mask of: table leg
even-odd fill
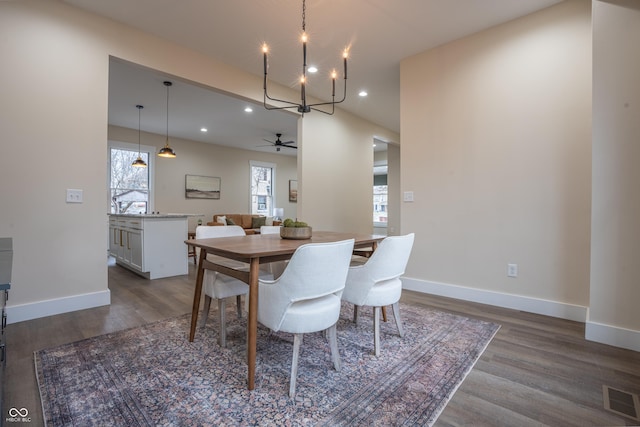
[[[196,281],[196,287],[195,285],[193,304],[192,311],[190,332],[189,337],[189,341],[193,343],[197,323],[202,290],[203,279],[204,275],[203,260],[206,259],[206,249],[201,249],[198,265]]]
[[[258,297],[259,258],[252,258],[250,261],[249,285],[250,289],[248,294],[249,300],[247,343],[247,355],[248,377],[248,389],[252,391],[255,387],[256,354],[257,340],[257,327]]]

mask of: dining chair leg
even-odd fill
[[[206,323],[208,316],[211,304],[211,302],[212,298],[210,296],[206,295],[205,294],[205,299],[204,301],[201,325],[201,327],[204,327]]]
[[[397,302],[392,305],[392,309],[394,314],[394,316],[398,329],[400,337],[404,337],[404,332],[400,315],[399,303]]]
[[[242,308],[241,295],[237,295],[236,300],[237,310],[237,314],[238,318],[241,318],[242,316]]]
[[[381,307],[374,307],[374,352],[377,358],[380,354],[380,323]]]
[[[353,322],[357,324],[358,316],[358,308],[360,308],[356,305],[354,305],[354,309],[353,307],[354,313]]]
[[[337,338],[337,331],[336,327],[337,323],[327,329],[329,337],[332,358],[334,365],[335,371],[340,371],[341,367],[341,362],[339,353],[338,349]]]
[[[226,348],[226,302],[224,298],[219,298],[218,301],[219,318],[220,326],[219,339],[220,337],[219,343],[221,347]]]
[[[303,339],[303,334],[297,332],[294,336],[293,351],[291,371],[290,382],[289,396],[293,398],[295,396],[296,382],[298,366],[299,353],[300,349]]]

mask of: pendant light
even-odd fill
[[[138,108],[139,114],[138,139],[139,151],[137,159],[132,163],[132,166],[135,167],[139,168],[143,168],[147,167],[147,165],[144,161],[141,156],[141,147],[140,143],[141,137],[140,138],[141,130],[141,111],[144,107],[141,105],[136,105],[137,110]]]
[[[165,146],[158,152],[158,156],[168,158],[174,158],[177,156],[173,150],[169,145],[169,133],[168,129],[169,125],[169,87],[172,86],[172,82],[168,81],[163,82],[167,89],[167,94],[166,99],[167,103],[166,126],[166,139]]]

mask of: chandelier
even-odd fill
[[[331,72],[332,88],[332,101],[308,104],[306,98],[307,72],[307,43],[308,39],[305,22],[306,8],[305,0],[303,0],[302,9],[302,37],[301,35],[303,58],[302,75],[300,79],[300,89],[301,103],[297,103],[272,97],[268,95],[267,85],[268,79],[268,55],[269,49],[266,43],[262,45],[264,69],[263,87],[264,93],[263,101],[264,107],[268,110],[274,110],[294,108],[301,114],[308,113],[312,110],[319,111],[329,115],[333,115],[335,110],[335,105],[343,102],[346,98],[347,65],[348,53],[348,48],[343,50],[344,86],[344,92],[341,100],[336,101],[335,96],[335,91],[336,81],[338,73],[335,69]],[[287,106],[276,107],[267,105],[267,100],[288,104]],[[317,108],[321,106],[331,106],[331,111],[327,111]]]

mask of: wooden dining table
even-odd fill
[[[298,247],[310,243],[334,242],[349,239],[354,239],[354,248],[369,247],[375,249],[377,245],[386,236],[350,233],[344,232],[314,231],[311,239],[299,240],[282,239],[278,234],[260,234],[243,236],[202,239],[190,239],[184,243],[200,248],[201,253],[198,259],[198,264],[189,336],[189,341],[193,342],[195,335],[201,298],[204,273],[207,269],[219,272],[241,280],[249,285],[249,301],[247,327],[247,357],[248,373],[247,384],[249,390],[254,390],[255,384],[257,333],[258,291],[258,281],[260,270],[260,264],[289,260]],[[233,268],[220,262],[215,262],[207,259],[207,254],[213,254],[226,259],[248,263],[248,268]]]

